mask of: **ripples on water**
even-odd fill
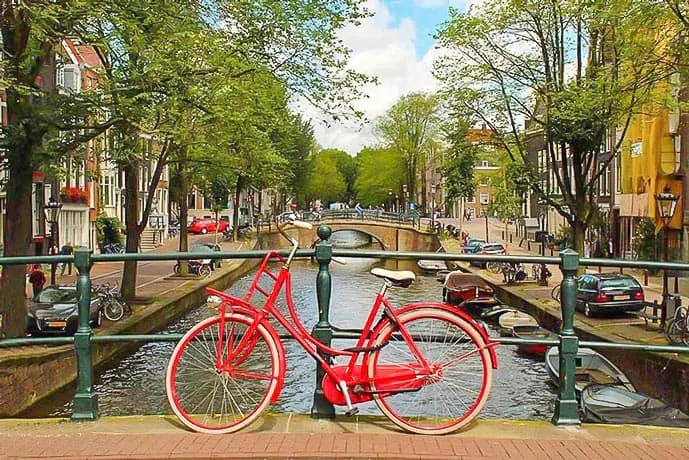
[[[132,354],[120,361],[106,364],[97,375],[96,390],[98,394],[100,413],[104,415],[171,414],[165,392],[165,371],[174,344],[166,342],[146,343]],[[485,417],[529,419],[547,419],[552,415],[555,395],[543,362],[517,353],[514,347],[500,345],[497,349],[499,368],[494,374],[492,392],[481,414]],[[382,282],[367,272],[374,265],[394,269],[410,269],[417,272],[415,262],[395,261],[382,262],[369,259],[347,259],[347,265],[331,264],[333,276],[333,295],[331,303],[331,323],[340,327],[361,328]],[[288,369],[285,386],[278,402],[270,410],[278,411],[309,413],[315,384],[314,374],[315,362],[293,341],[286,341],[285,346],[288,358]],[[316,267],[310,264],[299,262],[291,268],[294,300],[306,328],[310,331],[317,320],[317,305],[315,291]],[[440,285],[433,276],[419,276],[416,282],[407,289],[392,289],[389,296],[392,304],[397,306],[422,300],[441,301]],[[24,415],[33,417],[70,415],[74,387],[54,397]],[[169,327],[165,332],[184,332],[199,321],[212,315],[217,311],[202,305]],[[251,274],[238,279],[227,291],[241,297],[245,293],[253,278]],[[373,402],[357,406],[362,413],[379,413]],[[337,340],[333,343],[337,347],[351,346],[352,341]],[[498,336],[494,330],[490,334]]]

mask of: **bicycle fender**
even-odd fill
[[[399,314],[408,312],[415,309],[425,308],[429,307],[444,310],[461,317],[477,330],[486,343],[491,358],[491,362],[493,369],[498,369],[498,362],[497,355],[495,351],[495,343],[492,342],[487,332],[476,320],[463,310],[453,307],[447,304],[436,302],[424,302],[418,303],[408,304],[394,311]]]

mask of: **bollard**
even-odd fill
[[[509,243],[511,244],[513,241],[513,235],[511,232],[509,235]]]
[[[332,246],[329,240],[333,230],[328,226],[322,225],[317,228],[317,233],[320,240],[315,249],[315,257],[319,264],[319,270],[316,281],[317,297],[319,312],[319,320],[312,330],[312,335],[315,339],[328,346],[331,345],[333,332],[329,320],[329,309],[332,285],[329,267],[332,257]],[[325,373],[320,364],[316,362],[316,384],[311,411],[311,418],[335,418],[335,407],[328,401],[323,392],[322,383]],[[330,359],[328,355],[319,351],[320,356],[326,361]]]
[[[92,330],[89,323],[89,313],[91,301],[91,288],[90,269],[92,264],[91,259],[92,250],[85,248],[77,248],[74,253],[75,266],[78,272],[77,282],[78,304],[78,313],[79,325],[74,337],[75,348],[77,360],[77,388],[73,401],[73,411],[71,419],[75,421],[94,420],[98,417],[98,398],[93,386],[94,381],[92,359]]]
[[[598,268],[598,273],[602,273],[602,266],[599,265]]]
[[[649,278],[648,270],[645,269],[643,273],[643,278],[644,286],[648,286],[648,276]]]
[[[550,255],[551,257],[555,254],[554,253],[553,247],[550,247]]]
[[[575,393],[575,386],[576,358],[578,347],[578,340],[573,327],[574,323],[576,288],[576,273],[579,262],[578,254],[570,248],[560,252],[561,264],[561,269],[563,273],[563,280],[561,286],[561,296],[562,322],[559,349],[559,392],[552,421],[555,425],[580,425],[578,406]]]
[[[501,240],[504,241],[505,241],[505,232],[503,231],[501,231]]]

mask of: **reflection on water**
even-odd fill
[[[165,393],[165,371],[174,343],[146,343],[134,353],[118,362],[109,363],[98,373],[96,387],[101,415],[157,414],[171,413]],[[513,346],[496,347],[500,367],[494,374],[492,392],[481,416],[490,417],[532,419],[546,419],[552,415],[554,394],[543,362],[519,355]],[[361,328],[382,282],[368,273],[373,266],[381,266],[389,269],[418,271],[414,261],[381,261],[369,259],[347,259],[347,265],[331,264],[333,287],[331,307],[331,322],[340,327]],[[279,400],[270,410],[309,413],[315,384],[314,374],[315,362],[293,341],[285,341],[288,360],[288,369],[285,386]],[[315,290],[316,266],[304,262],[295,264],[292,269],[293,295],[297,310],[308,331],[315,325],[317,318],[317,306]],[[393,288],[389,295],[392,304],[397,306],[420,301],[441,301],[440,286],[433,276],[419,275],[416,282],[407,289]],[[32,417],[68,415],[71,411],[72,387],[23,415]],[[213,315],[217,311],[202,305],[171,325],[165,332],[184,332],[197,322]],[[238,279],[227,291],[242,297],[253,279],[251,274]],[[359,405],[361,413],[379,413],[374,403]],[[333,343],[337,347],[352,346],[352,341],[337,340]]]

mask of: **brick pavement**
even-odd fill
[[[7,459],[208,459],[212,458],[251,459],[522,459],[640,459],[689,459],[689,431],[646,427],[587,426],[580,428],[556,428],[546,422],[493,421],[481,420],[466,431],[455,435],[437,437],[402,434],[371,420],[353,423],[350,418],[340,423],[316,421],[298,415],[294,432],[283,432],[283,420],[289,416],[276,416],[277,421],[268,416],[269,423],[237,434],[214,436],[186,432],[162,418],[113,418],[85,424],[33,422],[0,421],[0,458]]]

